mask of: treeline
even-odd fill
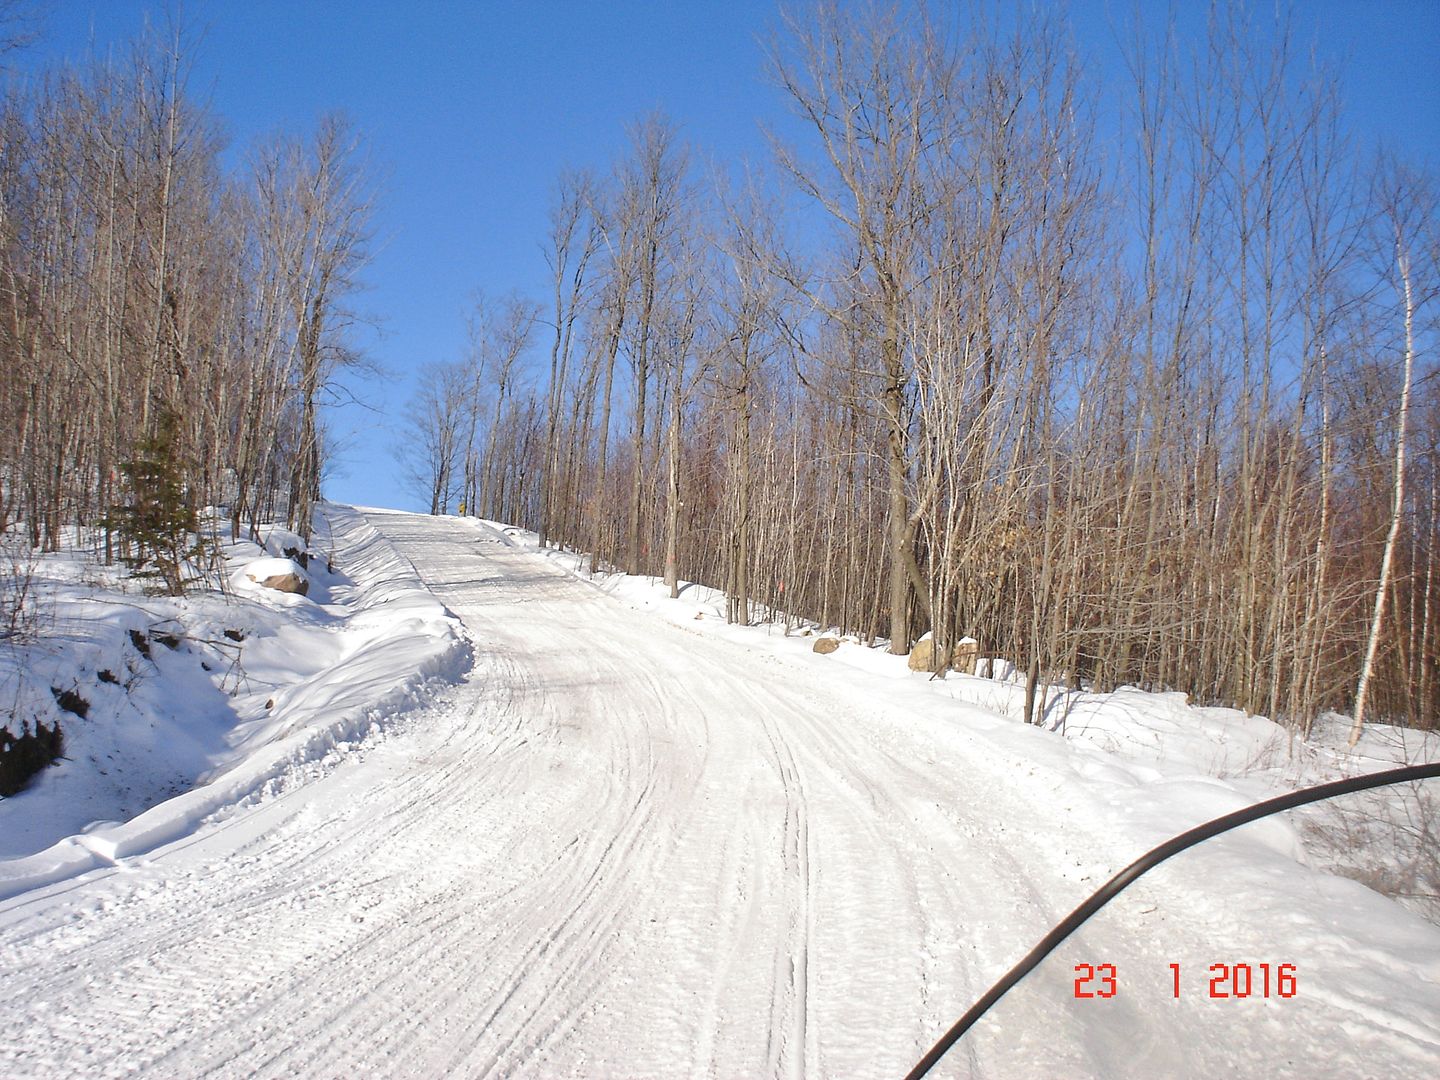
[[[55,549],[65,525],[98,526],[127,501],[124,466],[173,416],[177,470],[188,506],[224,505],[236,534],[278,514],[307,536],[324,460],[324,430],[318,412],[339,368],[354,359],[345,346],[346,300],[366,253],[370,199],[357,136],[341,118],[327,117],[307,137],[281,136],[252,148],[235,168],[223,167],[221,122],[190,95],[181,33],[140,40],[125,56],[60,66],[32,79],[11,79],[0,104],[0,492],[0,530],[22,529],[34,546]],[[102,528],[93,534],[111,555],[113,533]]]
[[[964,634],[1026,673],[1028,718],[1042,720],[1047,686],[1137,684],[1246,708],[1305,728],[1325,709],[1432,727],[1435,720],[1440,594],[1437,584],[1436,216],[1434,178],[1349,138],[1333,72],[1314,68],[1286,23],[1251,24],[1244,4],[1216,7],[1201,40],[1179,42],[1172,26],[1130,29],[1127,86],[1102,85],[1076,58],[1063,24],[1038,11],[989,24],[935,25],[909,9],[818,4],[790,23],[771,49],[772,72],[807,134],[797,145],[775,139],[772,167],[728,183],[707,182],[671,122],[652,116],[632,129],[629,149],[608,174],[560,177],[546,243],[554,290],[540,306],[517,300],[480,313],[465,361],[429,369],[411,408],[415,474],[436,512],[452,506],[536,527],[546,539],[596,553],[598,564],[724,587],[732,620],[752,620],[758,604],[907,649],[921,632],[934,632],[939,658]]]

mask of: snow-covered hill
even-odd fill
[[[108,833],[122,843],[72,867],[0,904],[0,1072],[7,1076],[99,1075],[338,1076],[893,1076],[902,1074],[969,1003],[1098,883],[1162,838],[1294,780],[1434,750],[1372,742],[1365,759],[1325,762],[1324,743],[1294,754],[1267,722],[1133,693],[1068,699],[1052,715],[1065,735],[1016,723],[1003,680],[926,677],[852,641],[828,657],[774,628],[727,628],[695,588],[673,603],[637,579],[582,579],[522,534],[474,522],[373,511],[340,517],[334,542],[353,608],[335,615],[351,643],[274,693],[275,711],[294,709],[295,729],[270,726],[221,778]],[[1429,1076],[1440,1057],[1440,929],[1363,885],[1326,871],[1305,826],[1271,818],[1197,848],[1136,883],[1007,996],[940,1065],[937,1075],[988,1077]],[[442,604],[464,622],[476,659],[468,675],[401,720],[319,736],[351,708],[371,719],[391,716],[383,696],[456,659]],[[129,850],[122,841],[151,815],[176,824]],[[307,655],[302,626],[287,651]],[[201,813],[185,800],[220,798]],[[1282,996],[1281,964],[1296,983]],[[1076,985],[1079,964],[1099,973]]]

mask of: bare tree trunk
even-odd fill
[[[1351,747],[1357,744],[1363,731],[1367,702],[1382,634],[1387,599],[1393,570],[1394,558],[1403,518],[1405,490],[1405,462],[1414,359],[1414,304],[1409,247],[1410,240],[1398,201],[1389,208],[1392,215],[1395,248],[1394,265],[1403,299],[1404,343],[1403,378],[1396,424],[1393,494],[1390,518],[1375,595],[1372,618],[1355,696],[1354,718],[1348,741]]]

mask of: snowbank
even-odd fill
[[[395,713],[422,700],[427,680],[458,678],[470,665],[470,649],[459,623],[419,581],[410,565],[353,510],[326,505],[326,543],[341,574],[310,564],[310,598],[266,590],[246,581],[229,600],[202,594],[180,600],[134,597],[114,587],[97,592],[94,568],[79,572],[80,561],[69,557],[49,582],[57,629],[25,657],[25,670],[1,672],[17,682],[16,700],[63,723],[69,762],[39,774],[32,788],[0,803],[0,829],[7,854],[28,845],[33,853],[0,860],[0,899],[141,853],[188,835],[204,820],[286,784],[287,779],[359,742]],[[44,683],[81,686],[93,706],[86,718],[56,713]],[[230,561],[254,567],[255,545],[238,545]],[[266,549],[296,545],[298,537],[277,531],[266,538]],[[139,809],[133,819],[119,823],[102,819]],[[41,850],[42,842],[72,832]]]

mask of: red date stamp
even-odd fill
[[[1208,997],[1216,1000],[1247,999],[1292,998],[1298,995],[1298,966],[1291,963],[1214,963],[1208,967]],[[1116,965],[1081,963],[1074,966],[1074,997],[1078,999],[1114,998],[1119,992],[1119,977]],[[1170,963],[1169,967],[1172,977],[1172,996],[1177,999],[1182,996],[1182,971],[1180,963]]]
[[[1075,966],[1074,997],[1079,998],[1110,998],[1115,996],[1118,991],[1118,977],[1116,967],[1111,964],[1092,965],[1087,963],[1082,963]]]

